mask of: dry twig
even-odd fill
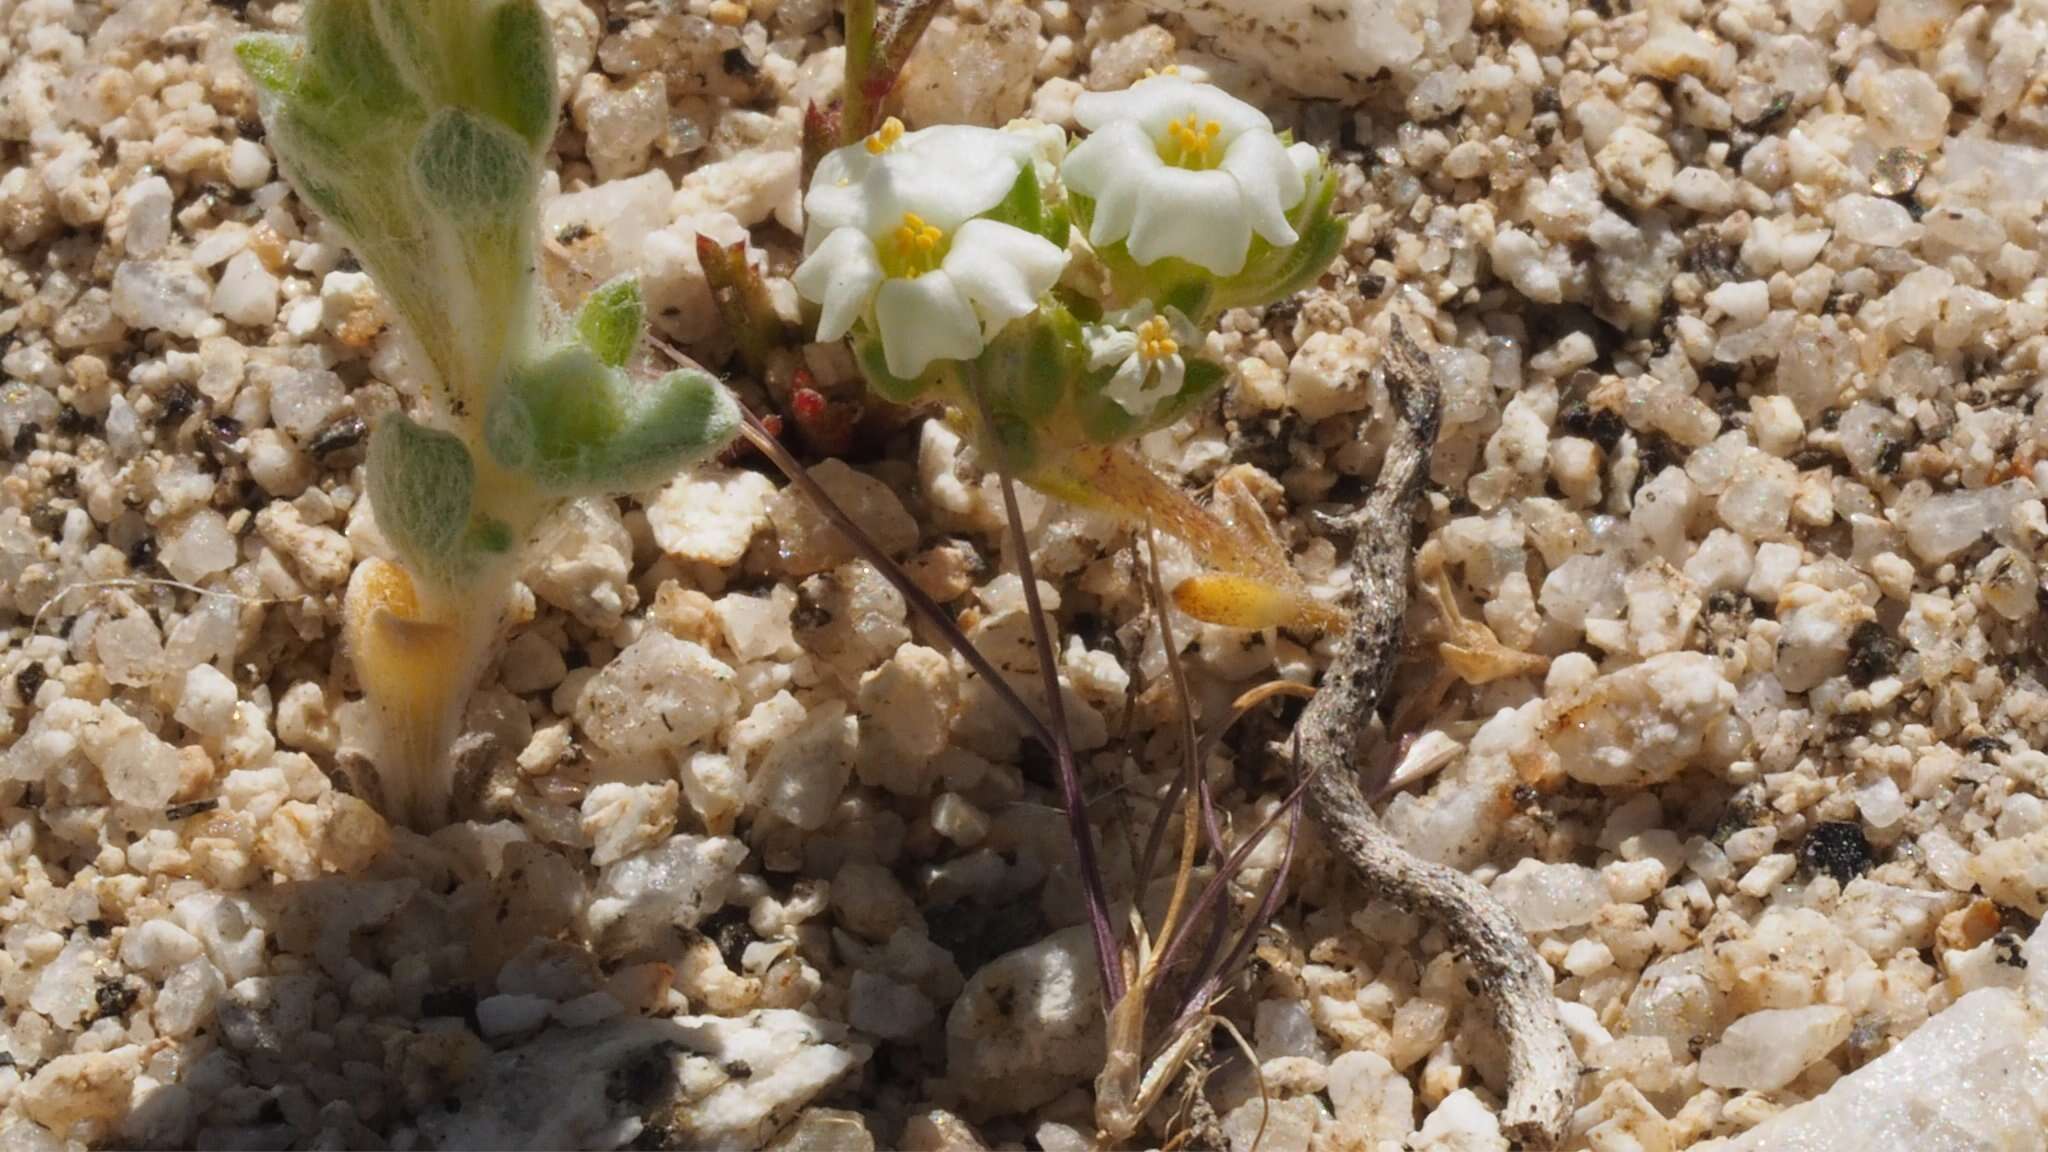
[[[1440,418],[1441,390],[1433,369],[1397,320],[1392,327],[1386,377],[1401,417],[1376,489],[1347,526],[1355,531],[1353,559],[1357,589],[1352,628],[1295,731],[1309,778],[1311,807],[1333,849],[1348,860],[1369,892],[1443,925],[1477,974],[1509,1053],[1509,1091],[1502,1118],[1512,1138],[1548,1147],[1559,1139],[1576,1100],[1579,1065],[1558,1015],[1550,974],[1508,912],[1477,882],[1455,870],[1416,858],[1380,825],[1358,784],[1361,739],[1390,683],[1396,665],[1407,603],[1413,521]]]

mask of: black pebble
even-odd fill
[[[1819,824],[1809,832],[1800,850],[1801,862],[1811,871],[1830,875],[1843,885],[1869,870],[1873,863],[1871,847],[1860,825],[1852,822],[1832,821]]]
[[[1857,626],[1851,637],[1848,673],[1852,683],[1859,687],[1866,687],[1875,681],[1895,672],[1901,655],[1901,647],[1898,641],[1882,626],[1873,621],[1867,621]]]
[[[15,675],[15,691],[18,699],[24,707],[31,706],[38,691],[47,679],[47,674],[39,663],[29,663],[20,669]]]

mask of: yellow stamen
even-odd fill
[[[903,123],[897,118],[892,116],[886,119],[877,131],[866,138],[864,146],[871,155],[880,155],[892,148],[903,137],[905,130]]]
[[[927,223],[914,213],[905,213],[893,239],[898,261],[910,275],[920,275],[933,269],[938,264],[938,250],[945,237],[943,231]]]
[[[1163,316],[1153,316],[1142,323],[1136,331],[1139,341],[1139,354],[1142,360],[1149,365],[1178,355],[1179,347],[1172,334],[1171,326]]]
[[[1212,162],[1212,153],[1220,142],[1221,124],[1216,121],[1202,121],[1192,112],[1183,120],[1170,123],[1167,130],[1171,144],[1178,154],[1180,165],[1192,167],[1208,167]]]
[[[1169,64],[1162,69],[1147,67],[1144,78],[1151,79],[1162,75],[1169,76],[1178,76],[1181,70],[1179,64]]]

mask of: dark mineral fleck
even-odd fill
[[[1852,822],[1832,821],[1819,824],[1809,832],[1800,850],[1801,861],[1811,872],[1828,874],[1844,885],[1869,870],[1873,863],[1870,845],[1860,825]]]
[[[1873,621],[1867,621],[1857,626],[1850,639],[1849,677],[1857,687],[1866,687],[1877,680],[1895,673],[1901,654],[1901,644],[1884,627]]]

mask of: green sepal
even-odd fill
[[[630,274],[608,281],[590,293],[576,314],[575,325],[578,339],[596,354],[603,363],[615,367],[623,367],[638,346],[644,328],[645,306],[638,279]]]
[[[1149,265],[1140,265],[1129,253],[1125,240],[1096,247],[1095,252],[1110,273],[1113,295],[1117,307],[1128,307],[1147,300],[1160,309],[1171,306],[1202,328],[1213,318],[1211,307],[1217,278],[1204,268],[1177,258],[1166,258]],[[1095,205],[1091,198],[1070,194],[1069,201],[1076,226],[1085,232],[1092,224]]]
[[[500,464],[527,472],[543,487],[560,493],[633,489],[719,450],[737,433],[741,420],[737,403],[713,378],[701,372],[675,371],[640,389],[583,344],[568,345],[513,373],[484,421],[487,445]]]
[[[1298,234],[1297,243],[1280,249],[1257,237],[1245,270],[1217,284],[1215,306],[1218,311],[1239,307],[1259,307],[1306,289],[1322,277],[1341,249],[1348,230],[1348,219],[1333,212],[1338,177],[1325,166],[1320,182],[1312,186],[1291,220]]]
[[[1060,409],[1070,385],[1086,369],[1085,345],[1080,323],[1055,301],[1047,301],[1038,312],[1011,323],[992,341],[970,368],[971,386],[981,389],[994,437],[1001,446],[1012,469],[1030,473],[1038,462],[1038,431],[1049,426]]]
[[[433,575],[445,581],[454,579],[463,569],[463,540],[470,521],[475,489],[475,466],[469,450],[458,436],[415,423],[401,412],[384,416],[373,433],[366,461],[369,493],[380,529],[411,570]]]
[[[1243,270],[1230,277],[1219,277],[1195,264],[1172,257],[1143,266],[1130,256],[1125,241],[1099,246],[1095,251],[1110,273],[1114,296],[1125,307],[1145,299],[1160,307],[1175,307],[1200,327],[1208,327],[1217,315],[1232,308],[1262,306],[1304,289],[1320,278],[1343,246],[1348,220],[1333,212],[1337,176],[1325,166],[1289,219],[1299,236],[1295,244],[1282,247],[1254,234]],[[1088,198],[1071,194],[1069,200],[1076,225],[1085,231],[1092,222],[1095,204]]]
[[[1063,250],[1068,246],[1071,229],[1071,218],[1065,204],[1048,204],[1038,179],[1036,166],[1026,164],[1005,199],[984,215],[987,219],[1016,227],[1044,238]]]
[[[1087,375],[1077,393],[1075,410],[1083,435],[1097,444],[1119,443],[1170,425],[1187,415],[1218,390],[1227,377],[1227,370],[1221,365],[1207,359],[1187,357],[1182,388],[1173,395],[1164,398],[1143,418],[1133,414],[1104,392],[1114,375],[1117,366],[1112,365]]]
[[[903,379],[888,370],[885,348],[879,336],[856,329],[853,345],[856,363],[869,386],[884,399],[897,404],[910,404],[936,391],[943,381],[937,365],[914,379]]]

